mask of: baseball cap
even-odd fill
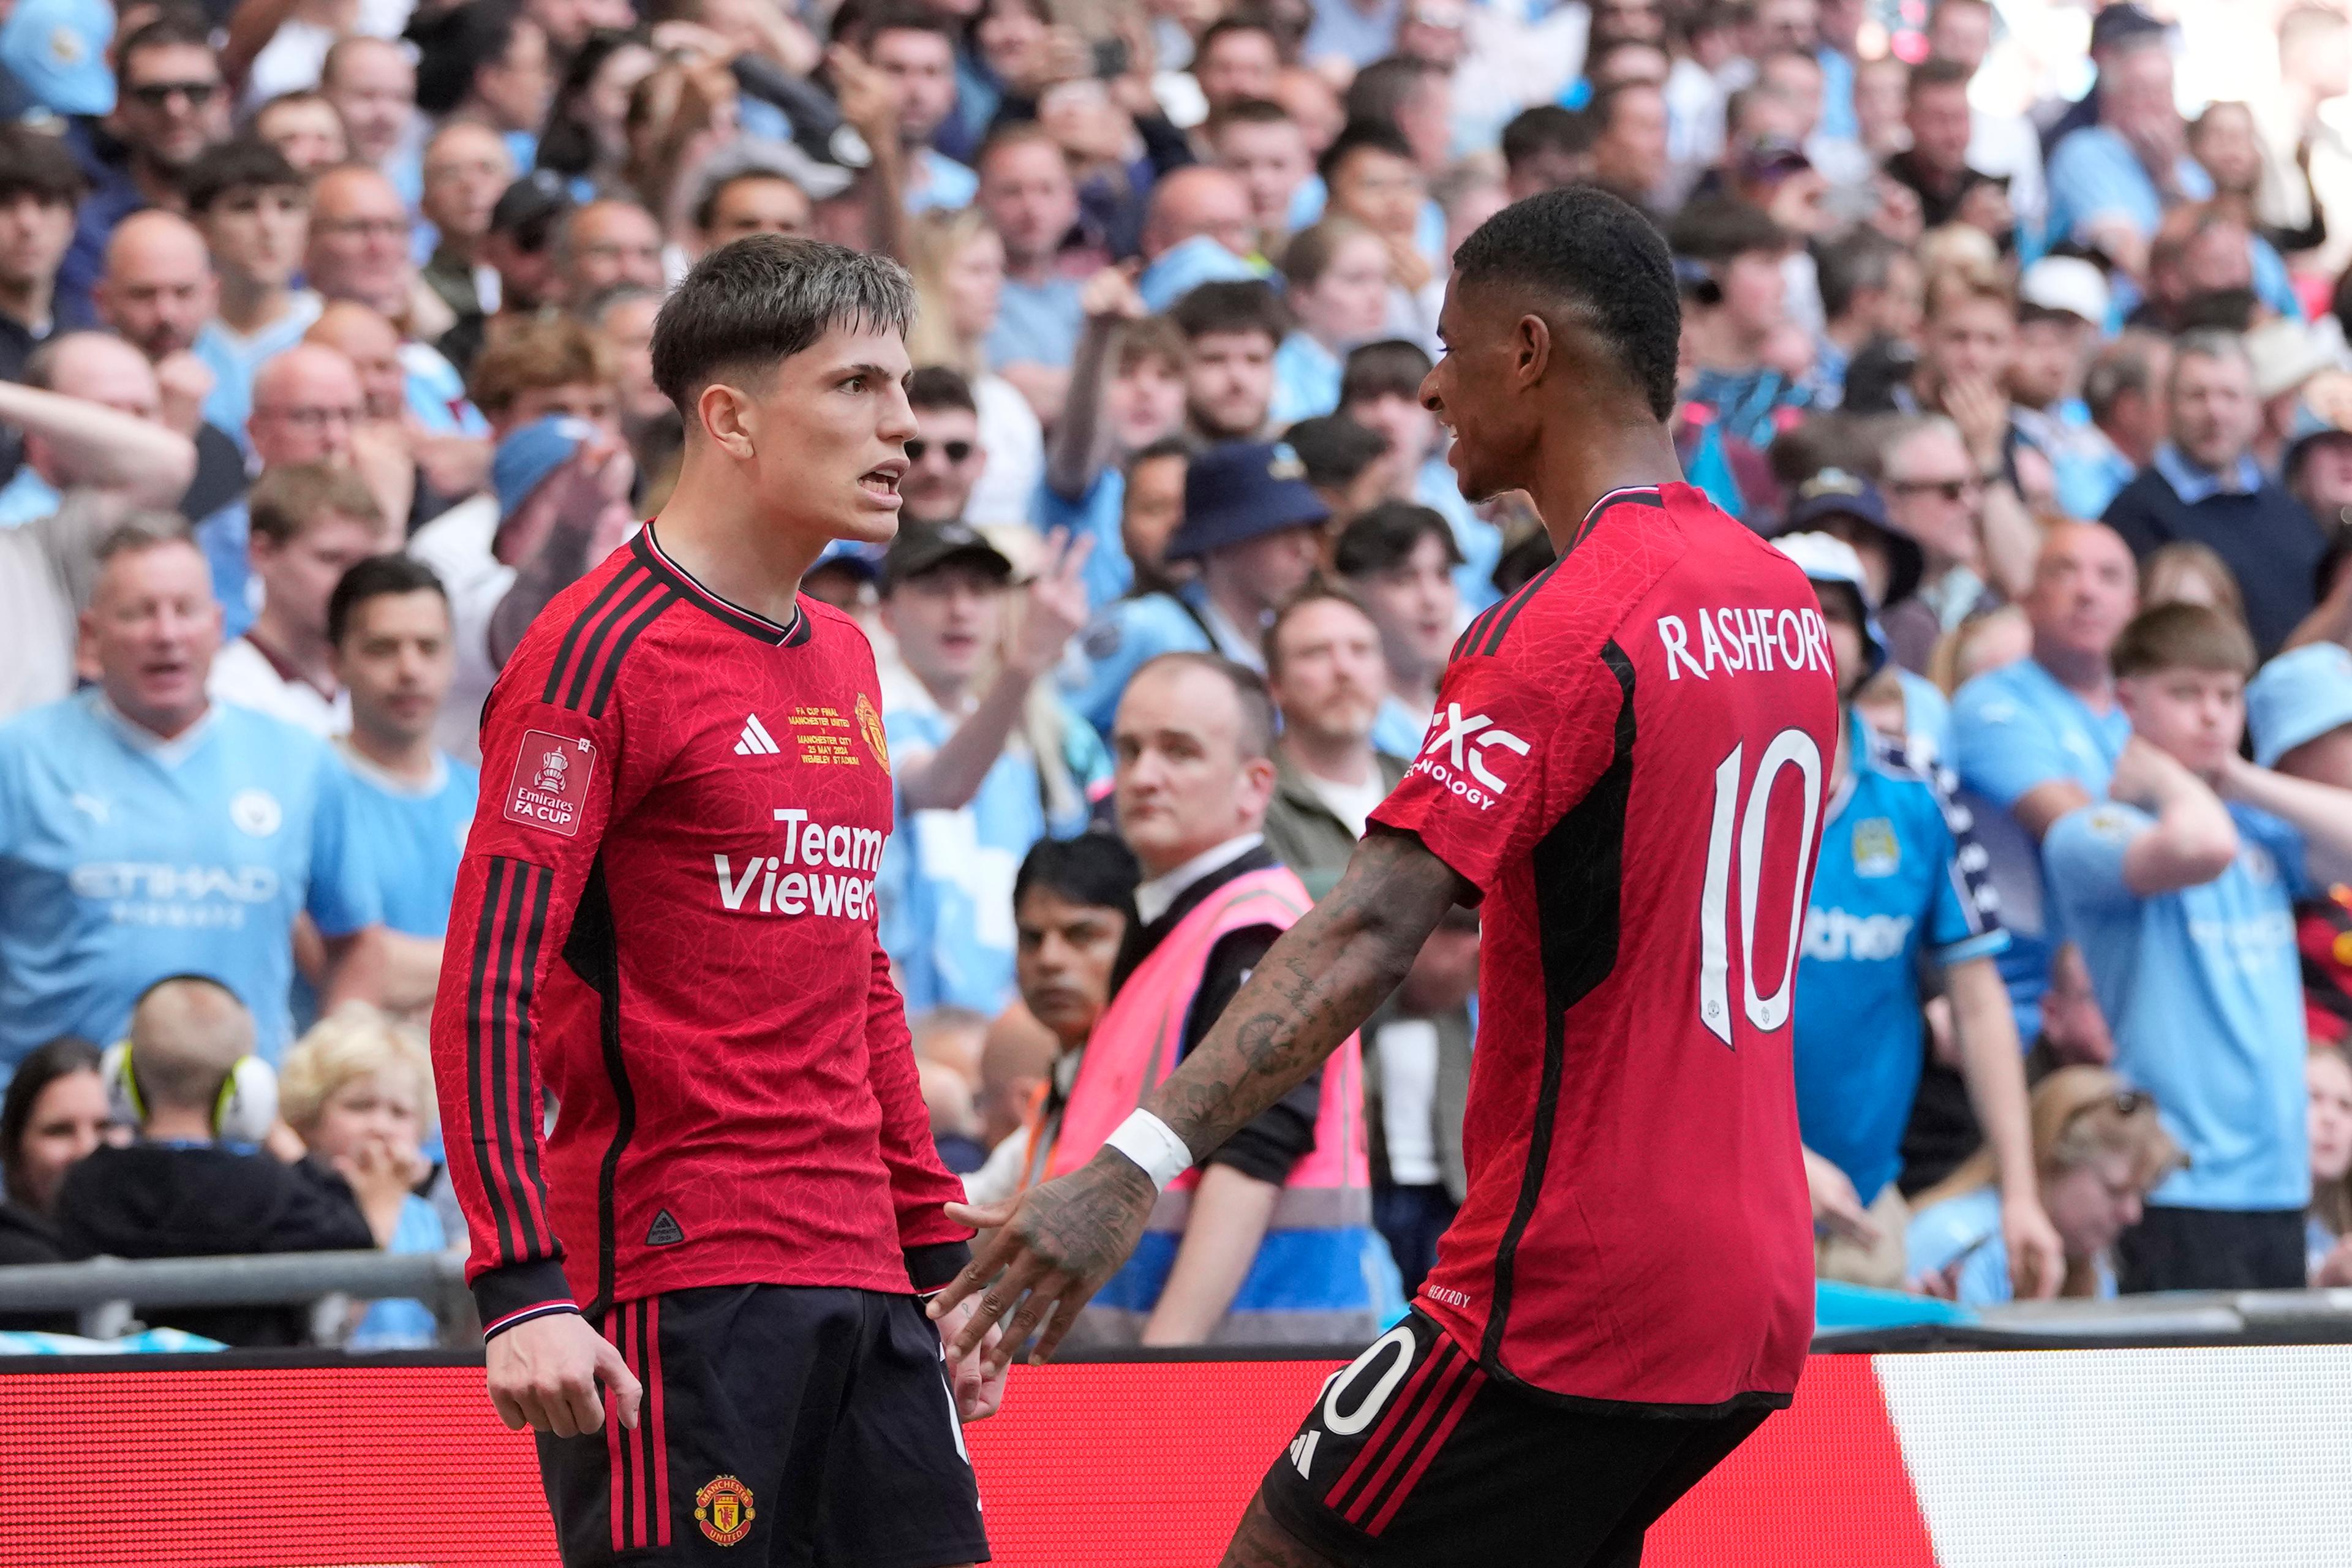
[[[1888,660],[1889,647],[1877,616],[1859,556],[1848,543],[1825,533],[1797,532],[1780,536],[1771,542],[1801,567],[1811,583],[1840,584],[1853,591],[1862,609],[1864,639],[1871,661],[1864,679],[1876,675]]]
[[[116,79],[107,62],[107,49],[115,30],[115,13],[106,0],[19,0],[0,32],[0,65],[15,76],[33,101],[59,115],[100,116],[111,112],[117,103]]]
[[[1013,563],[978,531],[959,521],[937,524],[902,526],[881,560],[880,591],[887,595],[904,583],[955,561],[969,561],[1002,581],[1009,581],[1013,574]]]
[[[1787,534],[1815,531],[1822,520],[1839,516],[1857,520],[1874,531],[1891,559],[1885,604],[1900,604],[1915,594],[1925,572],[1924,550],[1914,539],[1891,525],[1880,489],[1870,480],[1833,467],[1821,471],[1800,487],[1779,531]]]
[[[1164,553],[1169,561],[1191,559],[1295,528],[1328,521],[1329,510],[1307,480],[1304,465],[1287,443],[1226,442],[1213,446],[1195,457],[1186,470],[1183,518],[1169,540]]]
[[[2352,721],[2352,652],[2333,642],[2301,647],[2280,655],[2263,667],[2245,689],[2245,709],[2257,763],[2264,768],[2274,766],[2282,756]]]
[[[601,432],[591,423],[572,416],[551,415],[515,429],[498,444],[491,461],[491,479],[502,518],[514,514],[557,468],[570,460],[583,445],[596,438]]]
[[[2026,268],[2019,280],[2018,299],[2021,306],[2051,313],[2073,315],[2104,331],[2112,307],[2106,277],[2095,263],[2078,257],[2052,256],[2042,258]]]

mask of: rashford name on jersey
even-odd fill
[[[1481,910],[1481,1031],[1464,1125],[1470,1191],[1422,1289],[1422,1307],[1490,1375],[1557,1398],[1695,1413],[1788,1399],[1811,1330],[1811,1233],[1796,1122],[1789,1013],[1837,723],[1832,648],[1813,593],[1796,565],[1685,484],[1604,497],[1554,566],[1472,623],[1454,649],[1419,755],[1373,822],[1414,835],[1475,889]]]

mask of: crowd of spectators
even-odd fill
[[[1187,949],[1192,913],[1285,866],[1319,896],[1430,734],[1454,639],[1553,559],[1524,497],[1465,500],[1422,398],[1454,247],[1510,201],[1569,184],[1613,192],[1669,237],[1685,308],[1675,437],[1689,481],[1801,563],[1817,587],[1850,709],[1802,939],[1792,1046],[1822,1277],[1990,1302],[2017,1294],[2352,1282],[2352,11],[2331,0],[66,0],[0,20],[0,1261],[457,1244],[419,1036],[478,784],[480,704],[532,617],[664,505],[685,435],[649,356],[663,294],[700,255],[749,234],[805,235],[897,257],[919,291],[900,537],[829,550],[803,584],[872,633],[898,811],[877,893],[942,1157],[991,1194],[1045,1173],[1097,1026],[1184,947],[1173,1053],[1191,1047],[1285,923],[1226,922]],[[1236,1337],[1300,1173],[1337,1130],[1369,1145],[1378,1289],[1333,1300],[1329,1324],[1420,1279],[1465,1185],[1460,1112],[1476,1056],[1476,914],[1460,909],[1360,1037],[1361,1062],[1307,1083],[1210,1157],[1157,1288],[1123,1329],[1152,1343]],[[332,1331],[353,1344],[414,1344],[452,1331],[418,1302],[373,1302]],[[312,1332],[298,1313],[182,1312],[173,1325],[240,1344]],[[1701,626],[1691,668],[1748,658],[1736,626]],[[738,751],[777,749],[755,716]]]

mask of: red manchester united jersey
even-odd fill
[[[787,629],[713,596],[662,555],[651,525],[541,613],[503,672],[484,710],[482,787],[447,931],[431,1039],[452,1177],[471,1229],[470,1281],[492,1331],[541,1312],[700,1286],[763,1282],[901,1292],[950,1278],[968,1234],[940,1212],[962,1192],[936,1160],[900,1005],[876,935],[875,877],[893,807],[872,649],[853,620],[805,597]],[[542,1139],[542,1096],[559,1108]]]
[[[1413,833],[1482,893],[1481,1029],[1465,1124],[1470,1190],[1419,1301],[1489,1373],[1559,1396],[1687,1407],[1786,1397],[1796,1383],[1811,1330],[1812,1247],[1792,1081],[1790,1016],[1801,930],[1835,739],[1837,705],[1827,630],[1801,571],[1688,485],[1604,497],[1558,563],[1472,624],[1455,647],[1421,753],[1375,821]]]

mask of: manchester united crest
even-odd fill
[[[739,1542],[749,1531],[755,1516],[751,1490],[733,1475],[719,1475],[696,1491],[694,1516],[704,1536],[715,1543],[725,1547]]]
[[[886,734],[878,713],[868,697],[861,691],[856,703],[855,716],[860,732],[877,764],[887,773],[889,765]]]

